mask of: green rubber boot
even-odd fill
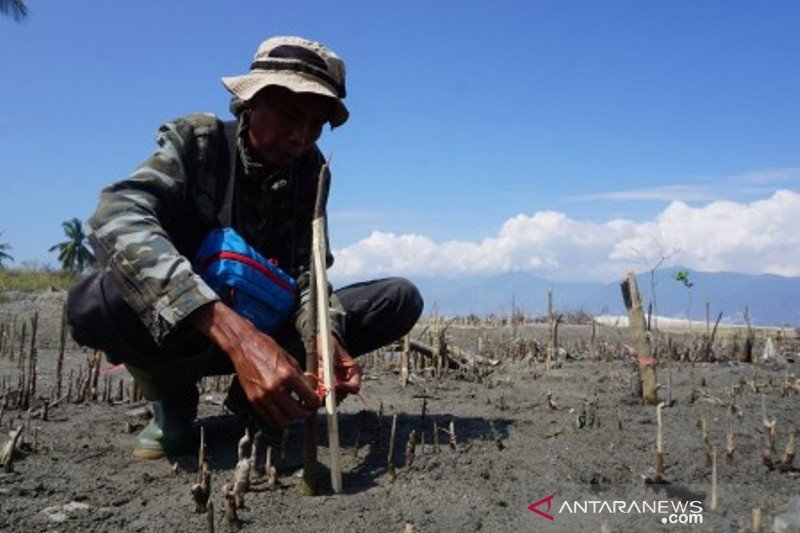
[[[145,428],[137,435],[133,453],[134,457],[140,459],[158,459],[166,456],[191,452],[196,444],[196,432],[193,422],[197,415],[197,406],[199,394],[195,383],[199,376],[198,369],[203,358],[192,357],[166,363],[152,368],[141,368],[125,364],[127,369],[141,387],[144,397],[153,402],[153,418]]]
[[[144,429],[137,435],[133,454],[136,459],[158,459],[170,455],[176,455],[191,452],[196,445],[195,430],[193,423],[197,413],[197,397],[195,388],[195,397],[193,403],[189,404],[182,400],[158,400],[153,402],[154,417]]]

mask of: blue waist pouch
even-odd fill
[[[221,228],[210,231],[204,239],[195,257],[194,269],[208,285],[219,295],[224,302],[242,316],[248,319],[260,330],[266,333],[274,332],[282,322],[292,314],[296,306],[299,291],[296,281],[276,265],[266,259],[231,228]]]

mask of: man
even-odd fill
[[[343,61],[322,44],[297,37],[274,37],[262,43],[247,74],[221,80],[231,94],[236,123],[224,124],[212,115],[189,115],[161,126],[157,137],[158,149],[129,177],[104,189],[96,212],[87,223],[89,238],[102,268],[69,291],[68,317],[74,340],[106,351],[112,361],[122,361],[141,385],[145,396],[154,402],[154,420],[138,435],[134,455],[140,458],[154,458],[187,450],[192,444],[192,423],[197,411],[197,380],[205,375],[235,372],[237,378],[229,391],[229,406],[235,409],[249,408],[256,417],[282,427],[314,413],[320,405],[318,395],[303,374],[303,339],[309,336],[311,228],[318,178],[323,159],[315,143],[326,123],[338,128],[350,115],[344,104],[345,74]],[[198,275],[192,261],[205,235],[212,229],[231,225],[246,241],[297,281],[301,295],[294,314],[271,334],[264,333],[226,304]],[[353,358],[406,335],[418,318],[424,305],[417,289],[405,279],[391,278],[348,286],[331,294],[332,348],[338,377],[337,395],[359,392],[362,373]]]

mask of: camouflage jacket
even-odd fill
[[[207,232],[214,228],[231,224],[252,245],[266,257],[277,260],[278,265],[297,280],[301,289],[300,303],[294,317],[295,325],[303,337],[310,331],[308,294],[310,277],[311,231],[318,175],[323,159],[316,145],[304,154],[289,168],[273,168],[260,162],[245,143],[248,117],[244,113],[237,124],[237,155],[231,220],[225,220],[224,209],[228,181],[231,171],[224,122],[210,114],[189,115],[164,124],[158,129],[156,151],[127,178],[105,188],[101,193],[98,207],[87,223],[87,234],[99,261],[123,290],[125,301],[138,314],[158,344],[181,325],[181,321],[200,306],[220,299],[192,269],[191,260]],[[339,335],[340,303],[332,297],[332,328]],[[334,261],[328,248],[327,267]]]

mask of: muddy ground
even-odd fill
[[[762,397],[768,419],[778,421],[773,462],[780,463],[791,427],[800,426],[796,381],[800,368],[796,352],[767,363],[745,364],[729,362],[659,364],[660,399],[675,402],[663,410],[665,462],[664,483],[650,483],[655,477],[656,408],[643,406],[631,392],[635,367],[623,348],[624,334],[611,328],[600,330],[596,339],[620,350],[597,360],[568,345],[581,337],[586,348],[589,328],[567,328],[561,338],[567,350],[558,367],[545,372],[544,363],[525,348],[506,356],[510,331],[451,327],[450,342],[474,350],[481,335],[483,354],[496,354],[501,362],[474,372],[448,371],[436,379],[429,370],[415,370],[405,390],[400,385],[395,365],[386,354],[365,356],[364,399],[350,398],[340,408],[340,428],[343,451],[343,494],[332,494],[327,469],[327,440],[323,421],[320,428],[320,496],[299,496],[297,471],[301,468],[302,423],[289,428],[283,452],[277,449],[278,487],[268,491],[264,478],[255,478],[239,514],[241,531],[481,531],[749,531],[752,508],[760,507],[766,532],[787,506],[800,505],[798,472],[766,468],[761,457],[769,436],[763,422]],[[6,406],[0,419],[5,443],[8,429],[26,425],[26,442],[9,472],[0,472],[0,532],[157,531],[184,532],[208,531],[206,515],[196,514],[189,489],[196,479],[197,453],[148,463],[131,458],[132,435],[125,430],[141,421],[127,414],[144,403],[62,400],[43,421],[39,416],[42,398],[53,396],[62,292],[34,294],[6,293],[0,307],[0,322],[27,321],[39,310],[37,393],[28,411]],[[228,531],[220,487],[233,479],[237,443],[244,426],[219,403],[224,395],[209,382],[201,398],[199,423],[206,433],[217,531]],[[0,373],[7,405],[17,384],[18,356],[0,356]],[[717,448],[718,497],[715,511],[711,507],[712,469],[708,463],[700,420],[705,420],[709,442]],[[80,373],[90,352],[68,343],[65,375]],[[397,414],[396,477],[392,482],[387,467],[387,449],[392,416]],[[432,427],[447,428],[454,422],[457,445],[452,450],[445,432],[440,430],[440,451],[434,453]],[[119,379],[130,382],[124,370],[103,363],[101,371],[116,392]],[[405,465],[406,444],[411,430],[424,436],[409,467]],[[545,341],[546,327],[519,330],[521,339]],[[732,427],[735,449],[732,462],[725,457],[727,427]],[[697,501],[690,509],[702,512],[672,515],[672,505]],[[531,504],[553,496],[535,507],[553,520],[527,509]],[[664,524],[667,520],[703,521],[692,525]],[[660,504],[663,513],[649,511]]]

